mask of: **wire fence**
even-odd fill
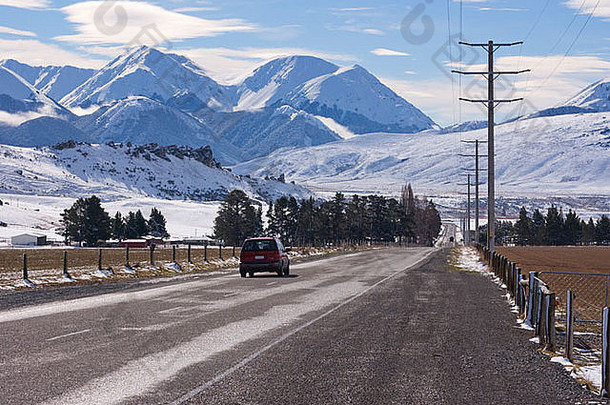
[[[604,329],[604,322],[610,323],[604,316],[608,317],[610,312],[606,309],[610,306],[610,269],[604,273],[594,273],[559,271],[531,271],[525,276],[526,272],[505,257],[489,250],[481,245],[477,245],[478,250],[490,269],[505,285],[518,310],[520,316],[526,324],[534,329],[542,350],[560,355],[570,360],[575,366],[600,367],[604,370],[610,370],[610,350],[603,349],[610,346],[610,336],[605,336],[604,330],[610,331],[610,324]],[[607,395],[610,391],[610,373],[604,371],[600,390]]]

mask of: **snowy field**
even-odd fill
[[[0,194],[0,199],[5,205],[0,206],[0,221],[6,223],[8,227],[0,227],[0,244],[6,244],[6,240],[14,235],[25,232],[33,232],[46,235],[50,239],[59,240],[63,238],[54,232],[60,225],[60,214],[74,203],[75,198],[6,194]],[[220,203],[216,202],[205,203],[177,200],[166,200],[143,197],[139,197],[107,202],[102,201],[102,205],[112,217],[118,210],[123,214],[140,209],[146,218],[154,206],[161,211],[166,218],[168,231],[173,238],[189,237],[207,235],[212,234],[213,221]]]

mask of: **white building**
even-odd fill
[[[34,233],[25,233],[17,235],[11,237],[11,244],[15,246],[37,246],[46,245],[47,241],[46,235]]]

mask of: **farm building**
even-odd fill
[[[39,246],[46,245],[47,241],[46,235],[39,234],[35,233],[26,233],[17,235],[11,237],[11,244],[18,246]]]
[[[127,239],[120,242],[119,245],[122,247],[139,248],[143,248],[148,247],[152,245],[163,245],[164,243],[163,239],[151,236],[144,236],[143,238],[137,239]]]

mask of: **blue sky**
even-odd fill
[[[525,46],[502,49],[497,53],[500,68],[531,68],[532,73],[500,82],[500,96],[526,96],[526,103],[504,108],[504,116],[556,105],[591,82],[610,75],[610,0],[480,0],[338,1],[250,0],[96,1],[0,0],[0,58],[14,58],[29,64],[69,64],[98,68],[132,44],[157,45],[188,56],[208,70],[211,76],[223,82],[234,81],[268,59],[289,54],[307,54],[320,56],[341,65],[360,64],[442,125],[464,120],[485,118],[480,107],[462,104],[457,101],[459,95],[476,97],[485,93],[480,78],[458,78],[447,73],[465,63],[473,68],[487,59],[483,50],[466,49],[460,61],[459,47],[447,46],[461,36],[467,41],[525,41]]]

